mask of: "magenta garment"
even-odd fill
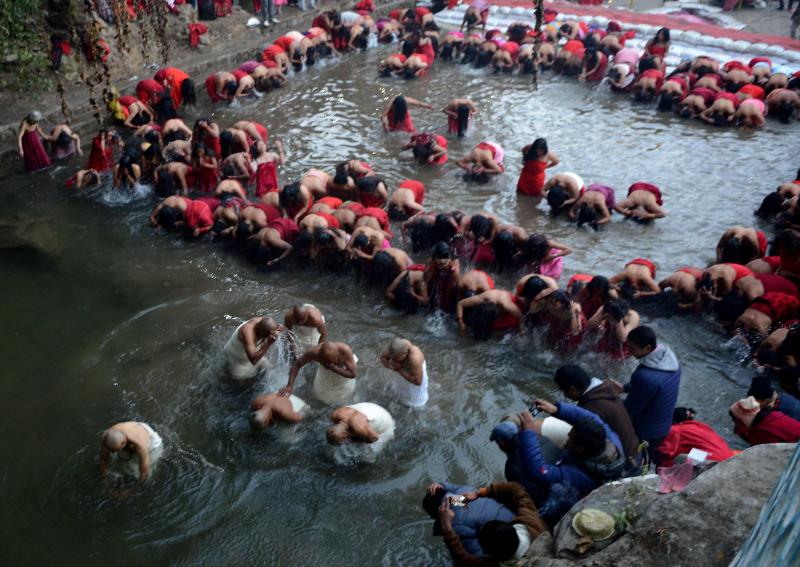
[[[598,184],[590,184],[586,191],[593,191],[602,193],[604,195],[605,199],[606,206],[610,213],[616,205],[615,196],[615,192],[613,188],[604,185]]]
[[[633,73],[636,72],[640,56],[637,50],[630,48],[623,48],[614,55],[613,62],[614,65],[619,64],[627,64]]]
[[[559,257],[549,261],[543,262],[540,265],[539,274],[550,277],[557,280],[561,277],[563,270],[563,257]],[[556,254],[560,252],[560,250],[553,248],[547,254]]]
[[[26,170],[30,172],[39,170],[51,166],[51,161],[43,145],[38,133],[35,131],[28,131],[23,134],[22,141],[23,159]]]

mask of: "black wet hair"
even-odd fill
[[[596,291],[601,291],[603,299],[610,297],[609,293],[610,291],[610,284],[609,280],[605,277],[600,275],[596,275],[586,284],[587,292],[592,293]]]
[[[749,239],[741,239],[737,237],[731,237],[726,240],[722,246],[720,261],[722,263],[727,263],[746,264],[759,255],[759,252],[754,245]]]
[[[546,256],[549,251],[548,240],[547,236],[543,234],[532,234],[526,240],[523,251],[525,262],[529,263],[533,263],[535,268],[538,269],[541,262]]]
[[[159,175],[156,190],[157,195],[161,197],[166,197],[174,195],[178,192],[172,175],[164,173],[164,174]]]
[[[655,57],[651,56],[645,56],[640,58],[638,64],[638,74],[640,75],[644,72],[651,69],[659,69],[658,63]]]
[[[594,208],[587,204],[584,204],[579,207],[577,215],[577,225],[579,228],[586,224],[596,231],[600,229],[597,223],[597,214]]]
[[[783,196],[777,191],[773,191],[764,198],[755,214],[760,217],[767,220],[772,219],[782,212],[784,200]]]
[[[580,447],[584,450],[582,456],[585,458],[591,458],[601,454],[605,450],[606,442],[606,434],[605,430],[601,424],[591,419],[580,419],[573,423],[573,427],[571,433],[572,444],[573,448]]]
[[[673,105],[674,99],[672,93],[662,92],[660,96],[657,108],[660,111],[670,111],[673,109]]]
[[[552,302],[556,302],[561,304],[567,308],[572,302],[572,298],[568,292],[559,289],[550,294],[547,298]]]
[[[401,52],[404,56],[408,57],[412,55],[416,48],[416,43],[411,40],[404,40],[401,45]]]
[[[693,420],[696,415],[696,411],[692,408],[682,407],[676,407],[673,413],[672,423],[677,424],[682,423],[686,421]]]
[[[744,295],[736,292],[733,292],[728,294],[719,301],[714,303],[714,312],[718,319],[724,323],[732,324],[737,320],[748,307],[750,303]]]
[[[468,105],[462,104],[457,107],[456,111],[457,115],[456,122],[457,120],[457,137],[463,137],[468,129],[470,113],[470,109]]]
[[[547,283],[540,277],[535,275],[529,278],[528,278],[520,291],[519,295],[529,301],[533,300],[543,291],[548,288]]]
[[[619,299],[613,299],[606,302],[603,306],[604,314],[610,315],[614,320],[618,322],[623,319],[629,310],[629,306],[627,302]]]
[[[763,375],[758,375],[753,377],[747,395],[753,397],[759,401],[771,399],[775,393],[775,391],[772,387],[770,377]]]
[[[523,60],[522,67],[522,72],[525,73],[533,73],[534,67],[534,61],[532,57],[528,57]]]
[[[233,81],[228,81],[224,84],[223,91],[225,93],[229,96],[234,96],[238,88],[238,82],[231,80]]]
[[[504,230],[497,233],[492,241],[492,248],[494,252],[495,262],[496,267],[501,271],[505,268],[509,267],[513,264],[513,260],[516,252],[516,247],[513,235],[508,231]]]
[[[474,61],[474,68],[481,68],[486,66],[490,63],[494,53],[482,48],[480,48]]]
[[[618,68],[617,69],[615,65],[608,73],[608,77],[612,79],[617,82],[620,82],[623,78],[621,73]]]
[[[159,211],[157,219],[158,225],[168,231],[173,231],[177,229],[176,224],[183,221],[183,214],[177,207],[164,207]]]
[[[338,185],[346,185],[348,181],[347,162],[339,162],[335,167],[335,173],[333,178],[333,182]]]
[[[446,42],[441,48],[440,55],[441,60],[449,61],[453,59],[454,48],[455,48],[454,44],[450,42]]]
[[[659,37],[662,36],[660,41],[669,42],[670,40],[670,31],[667,27],[662,27],[655,33],[654,41],[659,40]]]
[[[387,252],[382,250],[376,254],[370,263],[369,269],[370,279],[371,283],[384,289],[399,275],[401,271],[398,267],[393,257]]]
[[[368,28],[364,28],[363,30],[356,38],[353,42],[353,45],[357,48],[364,50],[368,47],[369,40],[369,36],[370,32]]]
[[[519,546],[519,537],[515,529],[511,523],[497,520],[492,520],[483,524],[480,528],[477,535],[478,542],[483,550],[490,556],[494,558],[499,562],[503,562],[513,558]]]
[[[144,109],[140,109],[140,111],[131,119],[131,123],[135,126],[142,126],[148,123],[152,119],[152,115],[148,111]]]
[[[61,131],[59,135],[55,141],[55,144],[62,146],[66,146],[73,142],[73,138],[65,131]]]
[[[485,341],[491,338],[495,322],[499,316],[499,311],[498,307],[495,303],[488,301],[483,301],[477,306],[471,309],[465,316],[467,324],[473,336],[476,340]]]
[[[254,234],[253,228],[249,222],[243,220],[239,220],[237,224],[235,234],[236,238],[236,242],[238,245],[242,245],[246,243],[250,236]]]
[[[432,144],[430,143],[424,143],[416,142],[412,149],[412,153],[417,162],[423,164],[428,163],[428,160],[433,153]]]
[[[182,100],[185,105],[196,106],[196,96],[194,84],[192,80],[186,77],[181,83],[180,88]]]
[[[587,48],[584,54],[584,64],[589,68],[595,67],[599,61],[599,55],[597,49],[593,48]]]
[[[411,293],[410,272],[407,271],[403,276],[397,286],[394,294],[396,304],[407,314],[411,315],[417,313],[419,308],[419,303],[415,296]]]
[[[366,193],[373,194],[377,192],[380,184],[383,183],[383,179],[381,177],[374,175],[366,175],[358,180],[356,184],[357,188],[360,193]]]
[[[222,166],[221,173],[222,179],[232,178],[236,176],[236,171],[234,167],[231,163],[227,163]]]
[[[800,366],[787,366],[780,369],[776,374],[779,383],[784,390],[791,395],[796,396],[798,395],[798,386],[800,386]]]
[[[521,43],[525,39],[526,35],[530,28],[530,27],[524,24],[518,23],[512,23],[507,30],[508,39],[517,43]]]
[[[775,112],[776,115],[782,123],[787,124],[791,123],[792,119],[793,119],[796,112],[793,103],[790,101],[782,101]]]
[[[591,383],[591,378],[587,372],[580,366],[573,364],[568,364],[558,368],[555,373],[554,380],[559,389],[564,390],[571,386],[580,392],[584,392],[588,388]]]
[[[453,255],[447,243],[443,241],[438,241],[433,247],[431,252],[431,256],[433,260],[442,259],[452,259]]]
[[[712,115],[715,126],[722,127],[730,125],[730,123],[726,114],[719,112],[714,112]]]
[[[545,138],[537,138],[529,147],[527,153],[524,153],[523,156],[524,161],[532,161],[537,160],[548,153],[548,147],[547,142]]]
[[[417,78],[416,71],[413,70],[409,68],[405,68],[402,74],[402,78],[406,79],[408,80]]]
[[[461,64],[465,64],[470,63],[475,60],[478,52],[477,46],[473,44],[468,44],[464,49],[461,60]]]
[[[636,345],[641,348],[652,347],[650,348],[655,349],[657,345],[657,339],[653,330],[648,326],[639,326],[629,332],[628,341]]]
[[[555,215],[559,213],[563,207],[564,203],[567,199],[566,189],[560,185],[556,185],[548,191],[546,199],[551,208],[551,214]]]
[[[681,117],[686,118],[690,118],[692,113],[691,109],[690,109],[687,104],[680,109],[679,114]]]
[[[176,118],[177,114],[171,96],[167,90],[165,90],[157,101],[153,104],[153,108],[157,114],[158,122],[163,123],[170,119]]]
[[[279,194],[279,205],[285,209],[291,208],[293,206],[300,204],[301,194],[301,186],[300,182],[295,182],[284,185]]]
[[[396,125],[402,124],[408,114],[408,107],[407,102],[404,96],[398,95],[393,101],[390,111],[392,114],[393,120]]]
[[[353,247],[359,249],[366,248],[369,244],[369,239],[367,235],[364,234],[360,234],[353,239]]]
[[[470,218],[469,229],[472,233],[475,239],[482,238],[487,238],[491,235],[493,223],[490,219],[477,213]]]
[[[232,132],[229,130],[224,130],[220,135],[221,158],[224,159],[233,153],[233,146],[235,142],[235,139]]]
[[[411,223],[408,227],[408,231],[412,246],[412,251],[416,253],[422,250],[430,248],[435,241],[433,236],[434,234],[434,222],[423,222],[420,220]],[[425,217],[420,216],[419,219],[424,219]]]
[[[300,249],[306,249],[310,247],[315,238],[315,233],[311,232],[307,230],[301,230],[293,244],[295,248]]]
[[[441,241],[448,242],[457,234],[457,230],[450,221],[451,217],[445,213],[438,213],[435,219],[432,232],[432,238],[436,241]]]
[[[388,216],[390,220],[399,221],[406,221],[409,217],[404,208],[400,206],[395,203],[390,203],[387,210]]]
[[[121,157],[118,164],[122,170],[126,171],[133,177],[135,177],[135,173],[133,167],[136,160],[131,154],[125,153]]]

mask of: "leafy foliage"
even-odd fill
[[[4,72],[0,78],[0,86],[22,91],[32,95],[50,87],[48,67],[49,63],[49,41],[44,25],[45,0],[0,0],[0,67]]]

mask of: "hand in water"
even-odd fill
[[[279,397],[289,397],[292,393],[292,387],[288,386],[285,387],[281,389],[280,389],[278,393]]]

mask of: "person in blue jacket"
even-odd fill
[[[532,415],[527,411],[520,414],[522,429],[519,436],[519,449],[523,473],[529,478],[552,489],[555,485],[568,485],[575,489],[580,499],[602,484],[621,477],[625,466],[624,450],[618,436],[594,413],[574,405],[561,402],[554,404],[544,400],[536,399],[534,403],[536,407],[572,425],[565,450],[554,464],[548,464],[542,457],[538,436],[534,430],[534,420]]]
[[[658,344],[655,333],[650,327],[640,326],[630,332],[625,343],[631,354],[639,360],[639,364],[623,390],[627,395],[624,404],[628,412],[636,433],[640,440],[648,442],[648,450],[653,461],[658,465],[659,457],[656,448],[660,446],[672,426],[672,417],[677,403],[680,386],[681,370],[679,362],[673,351],[665,344]]]
[[[511,522],[517,514],[493,498],[481,497],[469,502],[469,506],[451,506],[455,515],[451,521],[452,528],[458,536],[465,550],[472,555],[485,555],[478,541],[478,534],[482,526],[488,522],[493,521]],[[443,535],[439,521],[439,509],[443,501],[451,496],[455,496],[476,493],[477,489],[470,486],[464,486],[448,483],[433,483],[428,488],[427,493],[423,500],[423,508],[435,521],[433,528],[433,535]]]

